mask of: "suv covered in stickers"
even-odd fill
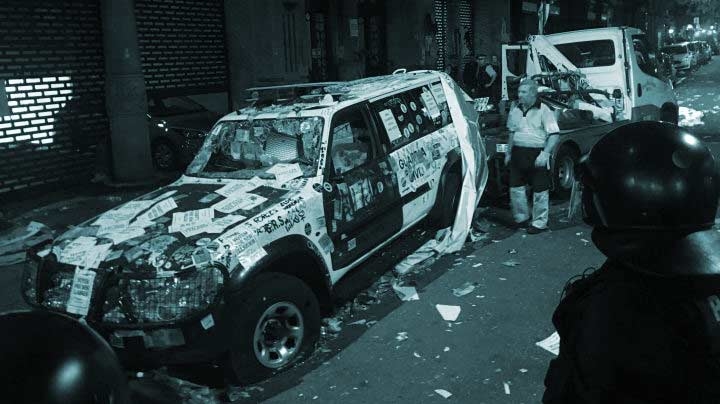
[[[123,360],[166,364],[200,361],[221,361],[233,377],[244,383],[256,381],[291,365],[312,350],[319,336],[321,316],[331,310],[333,287],[353,268],[361,269],[364,260],[423,219],[439,228],[450,228],[437,250],[458,250],[466,238],[472,215],[487,180],[486,155],[477,127],[477,116],[466,94],[445,74],[425,70],[326,85],[292,99],[255,99],[253,105],[223,117],[213,128],[195,159],[177,182],[110,210],[72,229],[50,243],[31,250],[23,281],[23,297],[35,307],[83,317],[110,342]]]

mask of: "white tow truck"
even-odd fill
[[[533,78],[540,84],[540,99],[555,112],[561,130],[560,139],[552,154],[551,165],[554,193],[559,196],[569,194],[574,180],[573,167],[577,160],[589,151],[600,138],[613,129],[630,121],[645,120],[662,120],[676,123],[678,119],[678,108],[672,85],[661,74],[644,32],[636,28],[614,27],[575,31],[549,35],[532,35],[526,42],[502,46],[502,92],[499,117],[485,114],[480,118],[485,125],[483,132],[490,160],[490,189],[501,195],[506,191],[507,171],[504,166],[504,154],[507,149],[508,133],[505,125],[507,113],[517,96],[517,87],[523,77]]]

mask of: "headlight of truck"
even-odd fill
[[[141,279],[123,278],[106,293],[103,322],[122,324],[173,322],[182,320],[194,314],[205,310],[211,306],[217,299],[224,283],[224,274],[218,267],[208,267],[182,274],[164,278]]]

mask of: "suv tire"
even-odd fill
[[[226,368],[230,381],[243,385],[250,384],[263,380],[290,367],[313,351],[319,337],[321,320],[319,305],[317,298],[311,289],[302,281],[296,277],[280,273],[268,272],[257,275],[244,290],[228,298],[228,317],[230,328],[229,333],[230,337],[228,361]],[[286,352],[282,352],[277,348],[283,348]]]
[[[451,169],[446,175],[445,183],[440,195],[437,197],[442,198],[438,207],[439,210],[435,225],[439,229],[443,229],[453,225],[458,209],[462,183],[460,174]]]

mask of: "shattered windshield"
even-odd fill
[[[316,172],[320,140],[322,136],[323,126],[323,119],[318,117],[306,117],[304,118],[287,118],[261,119],[219,122],[212,130],[192,163],[188,166],[187,174],[201,177],[224,178],[251,178],[255,176],[268,179],[278,179],[280,170],[286,172],[290,168],[297,173],[302,170],[302,176],[314,176]]]

